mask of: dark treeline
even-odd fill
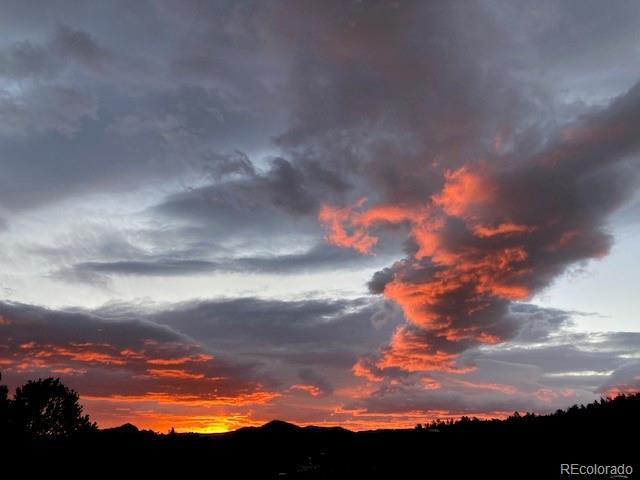
[[[612,429],[616,422],[625,421],[615,428],[633,434],[640,424],[640,394],[627,395],[623,394],[612,398],[602,398],[586,405],[574,405],[565,410],[559,409],[553,413],[545,415],[537,415],[533,413],[521,414],[517,412],[503,420],[494,419],[486,420],[464,416],[457,420],[437,420],[424,425],[418,424],[415,429],[435,432],[468,433],[499,433],[508,434],[523,431],[530,433],[556,430],[587,433]]]
[[[515,414],[504,420],[482,420],[464,417],[456,421],[435,421],[412,429],[354,432],[338,427],[301,427],[281,421],[272,421],[261,427],[247,427],[223,434],[157,433],[127,424],[117,428],[99,429],[84,415],[76,393],[63,385],[59,379],[48,378],[30,382],[17,389],[13,399],[9,399],[7,387],[0,386],[0,438],[3,442],[3,451],[30,457],[57,462],[75,466],[88,463],[107,470],[125,465],[128,472],[139,469],[147,474],[172,470],[183,472],[215,471],[214,478],[307,478],[311,479],[356,478],[560,478],[560,464],[580,462],[587,464],[626,464],[638,469],[638,436],[640,424],[640,394],[601,399],[586,405],[575,406],[547,415]]]

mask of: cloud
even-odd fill
[[[0,343],[0,365],[11,386],[35,376],[58,375],[79,391],[91,414],[98,415],[103,426],[129,420],[155,428],[168,429],[172,422],[185,428],[205,428],[194,419],[206,417],[211,426],[219,424],[224,415],[240,415],[242,424],[279,416],[296,406],[295,418],[306,422],[339,421],[365,429],[383,423],[407,425],[432,418],[464,415],[505,416],[516,410],[547,412],[574,402],[588,402],[595,396],[633,387],[637,373],[632,357],[638,350],[638,334],[621,332],[591,334],[570,332],[570,313],[527,305],[512,305],[513,313],[523,323],[520,336],[510,342],[466,349],[450,367],[440,360],[438,368],[407,370],[407,362],[380,368],[376,356],[366,356],[380,347],[403,320],[398,316],[379,323],[378,315],[392,315],[391,307],[367,300],[328,300],[280,301],[250,298],[200,300],[171,305],[113,304],[91,311],[77,309],[55,310],[21,304],[2,303],[0,310],[0,330],[5,341]],[[411,351],[411,362],[433,359],[418,340],[416,352]],[[302,398],[313,398],[315,403],[299,405]],[[249,407],[257,416],[245,415]],[[354,364],[355,378],[349,371]]]
[[[197,402],[219,404],[242,402],[245,396],[248,403],[259,397],[265,400],[275,395],[256,379],[256,363],[237,363],[214,356],[190,338],[168,327],[131,316],[126,318],[110,319],[91,312],[55,310],[24,304],[2,303],[0,309],[4,342],[0,346],[0,361],[8,382],[13,383],[35,376],[63,374],[82,395],[154,400],[170,403],[173,399],[177,402]]]
[[[88,33],[82,30],[75,29],[67,25],[58,25],[53,37],[51,44],[53,50],[57,55],[67,58],[80,64],[89,69],[99,72],[103,71],[113,55],[106,48],[102,46]]]
[[[512,341],[499,345],[471,349],[462,354],[463,362],[474,367],[464,372],[450,372],[439,370],[407,372],[403,369],[396,372],[375,370],[375,361],[368,365],[363,358],[358,365],[366,368],[357,372],[370,377],[378,386],[369,394],[346,403],[345,410],[362,417],[390,414],[406,414],[421,415],[427,418],[467,415],[492,416],[502,417],[517,411],[548,413],[572,403],[588,403],[597,395],[603,396],[636,391],[638,370],[636,361],[629,359],[637,349],[637,334],[633,332],[601,333],[597,334],[577,333],[554,328],[552,342]],[[540,310],[537,314],[555,316],[553,312]]]
[[[364,353],[370,348],[379,345],[395,324],[390,322],[380,329],[371,329],[372,318],[382,307],[376,303],[368,303],[366,299],[348,300],[333,300],[313,299],[294,301],[270,300],[251,297],[193,302],[188,302],[152,316],[154,322],[171,326],[200,341],[216,351],[227,352],[241,352],[251,358],[265,360],[277,360],[293,366],[333,365],[340,364],[347,368],[356,360],[358,352]]]
[[[178,276],[222,272],[273,273],[280,274],[294,274],[302,272],[331,270],[351,268],[355,265],[367,263],[367,259],[334,247],[318,244],[304,253],[232,258],[223,258],[213,261],[172,257],[170,253],[145,259],[144,253],[134,260],[98,261],[77,263],[68,268],[62,268],[52,273],[53,277],[73,282],[84,282],[106,284],[111,276],[122,275],[155,276]]]
[[[606,382],[599,387],[598,392],[605,396],[612,397],[622,394],[628,395],[640,392],[640,362],[632,361],[616,369],[607,380]]]
[[[191,418],[206,416],[212,425],[225,415],[242,415],[244,424],[256,421],[246,414],[246,409],[261,406],[256,412],[257,418],[268,419],[267,415],[280,416],[299,400],[301,395],[317,397],[322,404],[315,407],[316,416],[327,412],[338,387],[343,388],[354,381],[348,370],[359,355],[380,345],[394,326],[391,321],[375,329],[369,328],[381,305],[364,300],[333,300],[277,301],[250,298],[202,300],[170,305],[111,304],[98,309],[47,309],[30,304],[0,303],[0,328],[4,341],[0,342],[0,368],[11,387],[36,376],[59,376],[79,392],[90,413],[98,416],[102,426],[132,420],[153,428],[165,428],[172,419],[187,429]],[[153,416],[144,416],[149,411],[155,412]]]
[[[28,97],[24,98],[0,92],[0,134],[11,135],[16,134],[20,135],[31,129],[38,131],[52,130],[65,135],[72,135],[79,129],[82,121],[88,118],[95,118],[97,107],[96,101],[92,96],[72,88],[64,86],[36,87]]]
[[[318,394],[330,395],[334,392],[334,388],[328,379],[311,368],[303,368],[299,370],[298,375],[304,386],[311,387],[311,392]]]
[[[327,241],[368,254],[378,242],[373,229],[390,224],[404,224],[413,245],[411,255],[373,277],[370,287],[400,304],[410,325],[397,331],[378,362],[380,368],[397,367],[412,371],[450,369],[457,353],[474,345],[499,343],[514,337],[518,330],[509,313],[511,302],[527,300],[547,286],[572,264],[607,255],[612,240],[605,228],[607,218],[629,198],[637,184],[638,170],[634,156],[640,146],[636,119],[640,114],[640,84],[602,110],[586,115],[551,138],[544,148],[523,158],[515,158],[509,154],[443,171],[443,184],[425,204],[382,203],[365,210],[363,200],[346,207],[323,206],[318,219],[328,227]]]
[[[246,70],[223,68],[228,76],[225,89],[212,77],[196,82],[189,77],[174,73],[170,67],[174,55],[186,55],[192,49],[177,38],[189,37],[191,29],[185,24],[181,30],[173,30],[171,43],[181,46],[175,52],[163,48],[167,33],[151,10],[128,9],[125,14],[116,5],[103,10],[104,18],[97,23],[95,13],[63,5],[48,15],[36,15],[27,8],[8,7],[7,15],[13,15],[14,24],[21,25],[18,19],[29,19],[30,28],[14,30],[0,50],[0,138],[10,166],[12,179],[0,187],[3,192],[0,201],[13,211],[41,206],[50,202],[87,193],[122,191],[124,182],[139,188],[154,180],[174,181],[177,176],[189,174],[193,166],[212,151],[226,151],[263,145],[275,123],[250,105],[258,98],[253,92],[259,88],[261,98],[271,98],[260,85],[262,66],[255,64],[250,76]],[[155,32],[153,41],[140,37],[139,31],[119,22],[123,16],[134,19],[141,31]],[[113,35],[113,29],[102,27],[108,24],[123,27],[119,35]],[[23,183],[29,186],[15,192],[10,183]],[[222,37],[233,38],[239,34],[228,31]],[[38,175],[43,169],[48,172],[46,176]]]
[[[220,180],[225,177],[230,175],[253,176],[256,174],[253,164],[247,155],[244,152],[236,151],[230,154],[211,153],[205,157],[205,169],[209,171],[212,177],[216,180]]]
[[[308,282],[312,272],[319,291],[378,269],[367,286],[374,298],[285,300],[250,297],[191,301],[152,311],[137,304],[73,312],[14,305],[52,339],[24,334],[25,349],[10,347],[36,368],[37,353],[92,394],[92,406],[116,423],[115,409],[132,409],[146,426],[153,410],[164,412],[161,425],[249,424],[258,418],[231,403],[267,392],[259,412],[276,415],[294,403],[296,418],[379,426],[381,421],[413,423],[430,407],[444,410],[502,412],[519,407],[544,408],[592,398],[609,389],[635,386],[632,352],[632,333],[569,336],[564,330],[578,314],[527,304],[571,268],[607,254],[617,233],[610,222],[633,220],[633,206],[625,217],[612,217],[637,191],[638,104],[637,7],[627,4],[489,1],[480,3],[327,1],[311,5],[293,1],[252,3],[187,1],[139,5],[115,3],[99,7],[61,2],[36,8],[17,1],[4,7],[0,25],[6,37],[0,47],[0,145],[3,168],[0,178],[0,214],[12,228],[1,233],[8,242],[1,281],[16,298],[92,304],[130,294],[141,279],[153,302],[196,294],[195,287],[234,273],[225,292],[253,285],[253,274],[271,274],[274,288]],[[212,388],[219,381],[227,402],[225,412],[212,405],[190,424],[188,405],[209,401],[195,385],[200,382]],[[161,344],[177,343],[170,356],[132,340],[162,335]],[[114,337],[99,347],[99,335],[82,329],[84,324],[116,336],[114,319],[131,338]],[[126,390],[132,375],[142,375],[139,392]],[[174,363],[198,355],[214,355],[210,361]],[[180,383],[191,390],[179,398],[172,389]],[[153,356],[124,359],[122,350]],[[212,379],[227,374],[241,383]],[[236,365],[233,359],[249,359],[253,365]],[[617,371],[615,385],[605,377]]]
[[[4,77],[8,79],[15,80],[26,78],[40,78],[44,76],[53,74],[55,70],[55,63],[51,61],[45,48],[26,40],[17,42],[0,51],[0,77]]]
[[[226,180],[172,195],[154,208],[153,212],[175,217],[192,218],[222,226],[231,234],[240,228],[244,230],[257,227],[266,232],[269,228],[290,230],[294,221],[304,229],[305,221],[310,222],[319,205],[319,196],[323,189],[338,191],[344,190],[345,186],[330,176],[316,174],[323,171],[319,167],[313,168],[302,165],[297,165],[281,157],[271,158],[267,171],[257,173],[250,169],[251,175]],[[245,171],[251,166],[247,159],[236,158],[236,170],[240,160]],[[213,166],[213,176],[219,176],[215,169],[222,165],[219,159]],[[207,170],[211,170],[212,166],[206,166]]]

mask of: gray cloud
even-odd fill
[[[54,52],[62,57],[66,57],[84,66],[89,69],[99,72],[103,71],[113,55],[107,49],[98,44],[96,40],[88,33],[84,31],[75,29],[67,25],[59,25],[56,30],[51,43]]]
[[[473,162],[458,170],[444,172],[444,183],[425,206],[411,206],[411,197],[390,207],[400,209],[412,229],[408,236],[415,246],[407,258],[376,274],[368,285],[373,293],[383,292],[403,306],[410,325],[398,332],[388,350],[383,351],[380,363],[402,368],[400,361],[415,369],[408,357],[419,355],[421,349],[436,357],[439,351],[458,353],[478,343],[501,341],[512,338],[517,331],[509,306],[515,300],[526,300],[548,286],[571,265],[607,255],[613,241],[605,225],[612,213],[631,198],[638,185],[638,117],[640,113],[640,85],[636,85],[605,108],[592,111],[554,135],[541,150],[527,154],[516,147],[515,152],[498,155],[489,162]],[[346,228],[355,228],[358,236],[369,235],[362,227],[350,225]],[[336,235],[343,225],[330,225]],[[425,369],[438,367],[425,362]],[[389,222],[382,216],[380,223]]]
[[[323,196],[342,193],[348,186],[329,171],[325,171],[319,166],[297,165],[283,158],[275,157],[270,160],[269,167],[265,172],[228,180],[172,195],[153,209],[153,213],[166,215],[170,217],[195,220],[209,224],[211,227],[208,231],[218,236],[249,233],[258,230],[273,235],[276,231],[286,235],[293,231],[302,231],[317,228],[315,217]],[[245,162],[242,168],[247,169],[251,165]]]
[[[284,274],[323,270],[331,270],[349,268],[355,265],[368,263],[368,259],[345,250],[320,244],[303,253],[223,259],[216,261],[172,258],[168,255],[158,258],[152,258],[145,260],[132,260],[93,262],[87,262],[76,264],[69,268],[57,271],[53,274],[56,278],[69,279],[80,278],[85,280],[93,276],[110,275],[126,275],[161,276],[183,275],[219,272],[279,273]]]
[[[489,412],[500,416],[515,410],[547,413],[574,403],[588,403],[598,396],[605,396],[617,392],[637,392],[637,362],[624,358],[637,350],[637,333],[624,332],[593,334],[573,334],[565,331],[555,334],[554,345],[510,343],[498,347],[470,351],[464,354],[465,360],[476,369],[464,375],[445,375],[435,372],[426,377],[422,375],[416,377],[398,376],[394,383],[385,382],[369,397],[353,401],[345,408],[359,409],[362,415],[399,412],[423,412],[427,416],[433,411],[454,412],[458,415]]]
[[[427,408],[544,408],[573,401],[559,392],[564,381],[580,400],[620,385],[635,386],[631,332],[569,337],[563,330],[576,314],[519,303],[543,291],[568,268],[606,255],[615,241],[609,221],[637,192],[640,109],[637,45],[640,17],[634,2],[509,2],[498,0],[470,3],[325,1],[312,4],[286,0],[270,2],[204,2],[191,0],[100,4],[5,2],[0,24],[5,39],[0,43],[0,231],[15,244],[6,255],[23,261],[32,279],[48,273],[56,279],[106,286],[124,276],[179,276],[229,273],[286,275],[339,269],[381,268],[369,282],[369,292],[378,295],[395,282],[417,291],[435,279],[449,288],[403,312],[413,324],[402,324],[402,299],[285,301],[251,298],[187,302],[156,313],[128,304],[118,324],[112,311],[52,311],[26,305],[3,304],[4,312],[27,319],[14,338],[35,336],[37,344],[95,343],[105,334],[113,348],[99,351],[111,355],[141,345],[116,333],[170,343],[248,359],[286,378],[285,384],[308,383],[327,393],[340,391],[358,357],[374,377],[390,376],[375,394],[352,404],[378,412]],[[442,222],[437,241],[457,258],[447,266],[420,252],[420,240],[406,230],[415,219],[373,222],[369,233],[380,237],[373,257],[318,243],[325,233],[317,221],[321,205],[347,206],[366,196],[368,206],[390,206],[413,213],[430,204]],[[492,383],[491,374],[518,385],[518,395],[474,387],[446,378],[403,369],[401,361],[427,356],[455,358],[455,366],[484,366],[468,375],[475,383]],[[459,215],[431,202],[463,166],[492,192],[492,199]],[[123,374],[115,366],[77,365],[66,355],[51,358],[88,371],[84,386],[97,392],[102,376],[119,392],[134,373],[144,374],[141,362],[128,364]],[[256,366],[234,368],[224,371],[254,387]],[[406,355],[384,369],[377,362],[393,353]],[[88,221],[103,222],[101,231],[78,233]],[[385,343],[394,336],[407,349],[395,351]],[[191,368],[188,373],[214,376],[217,370]],[[452,265],[469,268],[451,282]],[[437,321],[414,321],[418,313],[433,315]],[[442,391],[429,390],[429,379],[443,383]],[[518,231],[498,231],[510,223],[525,228]],[[65,199],[80,218],[70,221]],[[54,238],[61,229],[69,233],[70,241]],[[36,358],[36,349],[25,348],[26,358]],[[584,375],[562,375],[567,370],[583,370]],[[610,383],[601,374],[616,371]],[[623,221],[634,220],[631,206]],[[358,225],[343,225],[350,234]]]
[[[230,154],[211,153],[204,158],[205,166],[205,170],[210,171],[210,173],[215,180],[220,180],[225,177],[231,175],[241,175],[252,176],[256,174],[253,164],[249,158],[244,152],[237,150]]]
[[[3,372],[10,383],[15,383],[29,377],[62,374],[84,395],[133,396],[153,392],[177,394],[184,390],[203,399],[237,395],[253,390],[258,390],[272,382],[266,375],[258,375],[256,362],[242,362],[214,357],[191,338],[165,325],[161,325],[132,314],[116,319],[81,310],[53,310],[31,305],[12,303],[0,303],[0,326],[4,339],[0,344]],[[131,383],[132,376],[138,380]]]
[[[28,305],[5,303],[0,306],[0,328],[6,341],[0,344],[4,377],[14,384],[34,375],[61,374],[85,396],[137,396],[151,392],[180,393],[213,400],[217,394],[227,398],[266,388],[277,389],[284,385],[314,386],[325,397],[336,393],[335,384],[350,385],[354,379],[347,373],[358,359],[380,347],[403,319],[397,318],[377,325],[376,317],[386,307],[366,300],[332,300],[278,301],[250,298],[203,300],[152,308],[131,304],[114,304],[92,311],[76,309],[54,310]],[[445,411],[457,415],[485,412],[550,411],[570,403],[590,401],[595,395],[611,392],[614,388],[629,391],[636,383],[637,365],[627,357],[638,352],[638,334],[620,332],[593,334],[568,332],[569,313],[521,304],[514,312],[522,322],[520,338],[502,345],[469,349],[460,362],[473,369],[463,374],[401,372],[382,380],[370,396],[346,400],[342,413],[357,409],[363,417],[388,413]],[[130,377],[135,374],[137,380],[133,386]],[[216,394],[210,394],[214,381]]]
[[[616,369],[598,389],[597,391],[604,396],[615,396],[621,393],[626,394],[634,394],[640,392],[640,362],[636,361],[629,361]]]
[[[395,325],[391,322],[380,329],[372,329],[372,316],[377,313],[380,307],[377,303],[370,304],[365,300],[315,300],[293,301],[266,300],[251,297],[234,299],[188,303],[153,316],[154,322],[171,326],[218,351],[242,353],[252,358],[276,360],[293,365],[311,365],[334,364],[336,357],[341,359],[343,368],[350,368],[359,355],[374,346],[378,346]]]
[[[322,394],[329,395],[334,392],[334,388],[327,378],[320,374],[312,368],[303,368],[299,370],[298,375],[301,381],[305,382],[307,384],[317,387]]]
[[[0,361],[4,377],[13,385],[33,375],[61,375],[84,396],[138,396],[151,393],[190,395],[197,399],[213,401],[218,395],[225,398],[267,390],[276,391],[286,385],[302,384],[315,387],[325,397],[335,391],[334,383],[347,384],[352,380],[349,371],[359,355],[381,344],[395,325],[391,322],[379,328],[371,328],[373,318],[381,305],[364,300],[325,300],[283,301],[249,298],[197,301],[166,306],[160,309],[131,304],[113,304],[94,310],[79,309],[53,310],[31,305],[8,303],[0,304],[0,328],[6,341],[0,343]]]
[[[0,99],[0,133],[21,135],[28,130],[43,131],[52,130],[64,135],[72,135],[79,129],[82,121],[88,118],[95,118],[97,107],[95,99],[90,95],[66,86],[51,86],[34,89],[27,99],[17,98],[10,95],[3,95]]]
[[[50,59],[46,50],[41,46],[27,40],[14,43],[0,52],[0,75],[10,79],[16,80],[24,78],[40,78],[47,75],[52,75],[55,70],[55,64]]]

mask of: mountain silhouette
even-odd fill
[[[122,425],[115,427],[102,429],[102,433],[109,434],[136,435],[139,431],[138,427],[130,423],[126,423]]]
[[[0,419],[0,439],[4,458],[15,462],[22,457],[31,470],[46,474],[61,466],[84,474],[113,472],[117,475],[167,475],[171,470],[180,475],[214,472],[214,478],[298,479],[387,478],[562,478],[560,467],[565,464],[604,465],[624,465],[639,473],[637,439],[640,428],[640,394],[597,400],[587,405],[575,405],[548,415],[515,413],[505,420],[485,420],[463,417],[456,421],[435,421],[409,429],[378,430],[353,432],[341,427],[300,426],[278,419],[256,427],[244,427],[234,431],[214,434],[174,433],[163,434],[140,429],[128,422],[118,427],[101,429],[89,428],[73,430],[63,435],[28,435],[6,425],[16,425],[12,418]],[[78,414],[78,422],[84,426],[86,418]],[[610,478],[596,475],[579,478]]]

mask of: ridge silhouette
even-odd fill
[[[416,425],[414,429],[384,429],[354,432],[341,427],[301,426],[281,420],[273,420],[257,427],[244,427],[230,432],[211,434],[169,432],[165,434],[141,429],[129,423],[113,428],[98,429],[82,411],[77,394],[63,385],[60,380],[51,378],[28,382],[17,390],[13,400],[9,399],[6,387],[0,385],[0,442],[6,458],[28,457],[40,459],[34,468],[46,467],[47,461],[78,468],[82,465],[99,465],[106,470],[126,467],[131,474],[140,467],[147,476],[152,472],[166,474],[172,467],[181,473],[207,471],[213,465],[222,478],[302,478],[306,479],[365,478],[561,478],[559,465],[569,463],[631,465],[639,477],[637,440],[640,424],[640,394],[625,395],[597,400],[586,405],[577,405],[546,415],[516,413],[504,420],[485,420],[463,417],[458,420],[436,421]],[[43,419],[32,418],[24,424],[24,409],[28,398],[40,406],[65,404],[68,408],[40,408]],[[33,425],[49,426],[44,429]]]

